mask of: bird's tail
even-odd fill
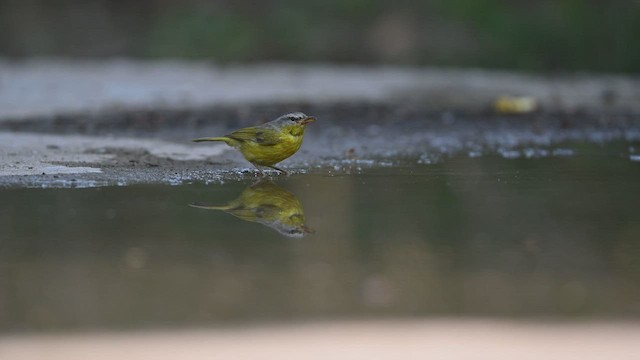
[[[220,206],[203,204],[203,203],[194,202],[194,203],[189,204],[190,207],[203,209],[214,210],[227,210],[231,208],[231,206],[227,204],[228,205],[218,205]]]
[[[228,144],[233,140],[227,137],[207,137],[205,138],[200,138],[194,139],[191,141],[196,142],[215,141],[222,141]]]

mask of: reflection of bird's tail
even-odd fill
[[[233,140],[227,137],[207,137],[205,138],[200,138],[194,139],[191,141],[196,142],[215,141],[222,141],[228,144],[231,144],[229,143]]]
[[[233,206],[227,205],[209,205],[201,203],[195,202],[188,205],[190,206],[190,207],[213,210],[228,210]]]

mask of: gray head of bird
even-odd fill
[[[308,227],[304,224],[297,225],[287,224],[280,222],[274,222],[270,223],[263,223],[272,228],[281,234],[288,237],[295,238],[301,238],[311,234],[315,233],[314,229]]]
[[[301,112],[294,112],[283,115],[272,121],[273,125],[280,127],[287,127],[293,125],[298,125],[304,126],[316,120],[314,116],[309,116]]]

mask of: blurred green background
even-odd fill
[[[365,0],[255,1],[242,0],[188,1],[152,0],[125,1],[121,0],[0,0],[0,56],[18,58],[32,56],[172,58],[203,59],[226,63],[268,61],[325,62],[374,64],[467,66],[542,71],[577,71],[638,72],[640,68],[640,0],[539,0],[507,1],[493,0],[369,1]]]

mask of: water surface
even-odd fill
[[[198,326],[353,317],[478,316],[566,318],[638,318],[640,308],[640,163],[619,155],[615,148],[603,147],[589,153],[577,151],[575,155],[511,159],[506,156],[452,157],[433,164],[365,168],[315,169],[308,174],[274,178],[272,183],[255,184],[255,179],[221,184],[155,185],[77,189],[0,189],[0,329],[5,331],[107,328],[115,329]],[[201,208],[216,205],[225,209]]]

